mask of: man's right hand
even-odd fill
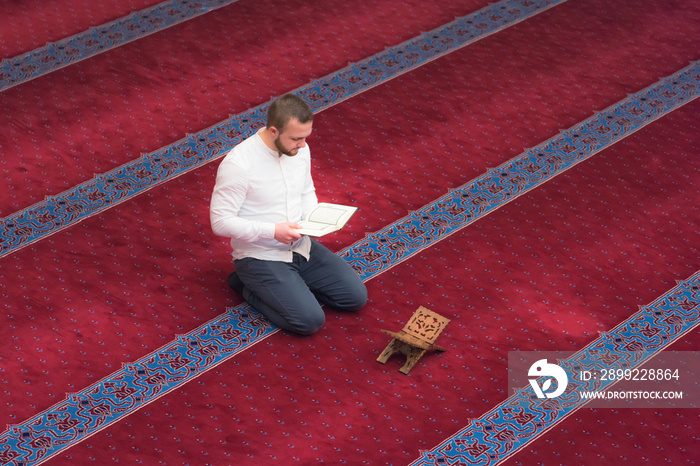
[[[291,222],[286,222],[282,223],[275,224],[275,233],[274,237],[278,242],[286,244],[291,243],[301,238],[301,234],[296,231],[302,226],[297,223]]]

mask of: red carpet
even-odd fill
[[[88,28],[103,25],[133,13],[161,3],[156,0],[121,0],[117,2],[94,2],[87,0],[37,0],[9,1],[2,1],[3,18],[0,33],[0,56],[4,59],[14,57],[31,51],[52,42],[56,42],[84,31]]]
[[[263,2],[240,2],[124,46],[3,92],[4,111],[0,114],[0,143],[3,148],[3,166],[9,186],[18,186],[0,206],[0,215],[7,215],[91,178],[95,174],[105,172],[194,132],[199,131],[245,109],[264,103],[280,92],[293,90],[310,81],[411,38],[419,31],[429,30],[479,7],[478,1],[455,5],[445,1],[436,2],[426,11],[420,1],[397,8],[392,2],[364,2],[372,8],[340,1],[324,2],[324,8],[312,8],[300,1],[284,3],[289,24],[315,24],[305,35],[294,35],[284,42],[275,39],[273,17],[261,24],[261,13],[279,8],[273,1]],[[382,25],[385,17],[396,18],[387,26]],[[345,18],[341,28],[333,18]],[[354,11],[372,11],[369,15]]]
[[[371,301],[358,318],[329,313],[325,328],[309,339],[277,334],[50,460],[49,464],[129,463],[156,464],[241,464],[253,460],[263,464],[408,464],[508,396],[505,367],[508,350],[577,350],[698,270],[698,101],[693,102],[367,283]],[[698,59],[699,7],[688,2],[608,3],[590,0],[566,3],[319,113],[311,144],[320,199],[357,204],[362,209],[347,229],[323,241],[336,252],[498,165]],[[327,1],[322,8],[285,3],[288,24],[310,24],[305,33],[281,41],[273,35],[279,20],[261,14],[280,5],[243,1],[4,92],[0,139],[3,172],[9,182],[0,212],[7,215],[166,144],[368,56],[479,8],[479,4],[374,2],[365,6]],[[161,346],[241,302],[224,284],[231,267],[225,240],[213,236],[208,225],[208,201],[216,165],[212,163],[0,260],[0,293],[4,308],[1,357],[5,423],[17,424]],[[630,464],[690,461],[689,446],[697,442],[697,410],[588,410],[584,408],[510,459],[513,464]],[[453,319],[439,342],[449,351],[425,357],[408,378],[398,373],[398,359],[383,367],[374,361],[388,341],[378,328],[398,330],[419,304]],[[678,350],[700,350],[696,331],[676,344]],[[567,455],[571,449],[580,451],[574,462]]]

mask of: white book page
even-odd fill
[[[309,217],[308,221],[312,222],[330,224],[336,225],[344,214],[347,212],[347,209],[340,209],[335,207],[325,206],[319,206],[313,211]]]
[[[297,230],[301,232],[302,230],[307,231],[321,231],[326,229],[330,227],[332,227],[332,225],[321,223],[305,221],[306,222],[300,222],[304,229]],[[304,234],[310,234],[308,233],[301,233]]]
[[[320,203],[310,214],[307,220],[299,222],[303,229],[296,230],[301,234],[313,236],[321,236],[341,229],[358,208],[348,206],[326,203]]]

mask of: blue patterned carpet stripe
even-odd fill
[[[226,151],[250,135],[264,123],[268,103],[249,110],[175,143],[143,156],[111,171],[98,176],[56,196],[49,196],[43,201],[0,220],[0,258],[144,192],[158,185],[220,158]],[[504,0],[498,2],[366,59],[300,88],[296,91],[310,103],[314,112],[318,112],[487,36],[561,3],[566,0]]]
[[[238,0],[204,0],[197,2],[186,0],[171,0],[131,14],[115,21],[96,27],[56,42],[51,43],[22,55],[0,61],[0,92],[70,65],[149,35],[236,2]]]
[[[673,110],[700,96],[700,60],[678,72],[612,106],[553,138],[529,150],[453,191],[434,202],[348,248],[342,255],[365,280],[399,263],[433,243],[463,228],[532,189],[610,146]]]
[[[599,370],[633,369],[639,366],[700,325],[700,270],[649,305],[645,307],[614,329],[602,335],[587,347],[559,364],[570,374],[568,394],[543,401],[538,399],[529,387],[520,390],[514,395],[479,418],[474,420],[463,430],[430,451],[423,452],[421,458],[410,464],[417,466],[427,466],[453,464],[467,464],[477,466],[495,465],[506,459],[590,401],[581,397],[583,391],[602,391],[617,382],[612,380],[602,381],[598,380],[580,381],[570,375],[582,370]]]
[[[700,61],[628,98],[493,170],[384,229],[349,247],[340,253],[366,281],[505,204],[697,97],[700,93]],[[0,443],[10,447],[3,454],[10,464],[35,464],[88,437],[228,359],[275,332],[269,323],[246,305],[242,305],[213,320],[80,392],[19,425],[13,426],[0,437]],[[425,453],[419,464],[445,464],[445,458],[468,459],[476,464],[492,464],[510,455],[582,405],[580,401],[564,407],[563,402],[572,400],[550,401],[552,409],[526,433],[502,435],[510,423],[522,421],[521,416],[544,416],[541,410],[531,410],[531,392],[521,391],[433,451]],[[700,323],[700,272],[612,331],[602,336],[570,360],[571,367],[598,367],[600,348],[620,353],[618,334],[639,340],[638,350],[645,354],[658,352]],[[474,443],[474,435],[486,439],[493,449],[487,453],[469,450],[468,443]],[[651,339],[644,337],[643,321],[663,331],[663,337]],[[626,363],[633,366],[642,363],[646,356]]]

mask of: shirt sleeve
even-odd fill
[[[210,205],[210,219],[213,232],[217,235],[249,242],[253,242],[262,239],[269,239],[274,238],[275,224],[245,219],[237,216],[245,199],[248,185],[248,179],[244,170],[237,166],[234,162],[230,162],[225,159],[219,167]]]

